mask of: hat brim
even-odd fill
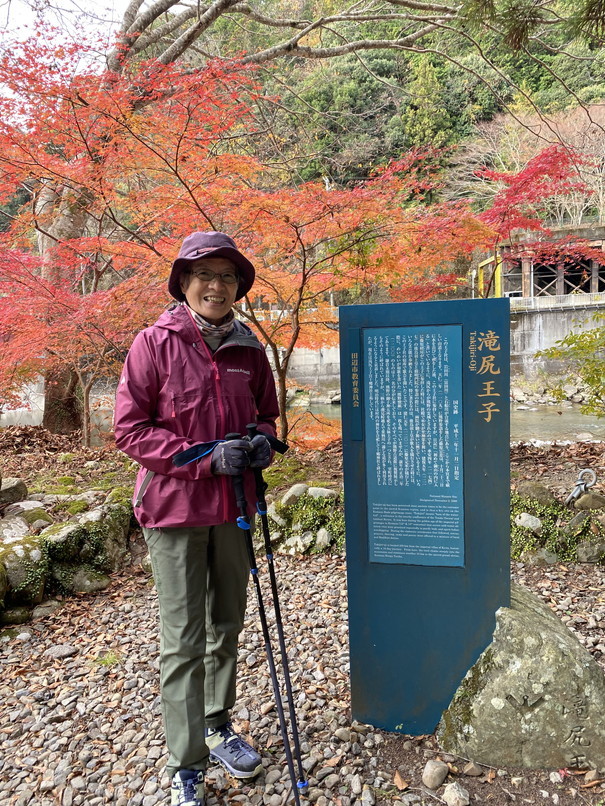
[[[210,249],[202,255],[197,255],[193,258],[178,258],[174,261],[168,283],[168,288],[172,297],[181,302],[186,300],[180,285],[180,278],[182,273],[190,268],[191,264],[202,258],[213,257],[224,257],[228,259],[238,268],[239,278],[238,288],[235,300],[241,300],[250,290],[255,280],[255,270],[253,264],[236,249],[229,247],[219,247],[214,249]]]

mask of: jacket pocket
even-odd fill
[[[141,483],[135,491],[134,500],[134,506],[137,507],[141,506],[144,496],[151,481],[155,475],[155,471],[148,470],[143,478]]]

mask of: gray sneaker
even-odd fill
[[[204,772],[196,770],[178,770],[172,778],[171,787],[171,806],[204,806],[205,802],[204,797]]]
[[[256,777],[262,770],[261,758],[254,748],[235,733],[230,722],[217,728],[206,730],[206,742],[210,751],[210,759],[219,763],[236,778],[245,779]]]

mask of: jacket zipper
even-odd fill
[[[201,342],[206,352],[214,371],[214,380],[217,397],[217,402],[219,410],[219,425],[218,438],[223,439],[225,435],[225,425],[226,419],[225,412],[222,401],[221,385],[219,369],[207,344],[202,338]],[[223,522],[227,522],[229,518],[228,496],[230,493],[227,482],[227,478],[221,475],[223,514]],[[197,349],[197,343],[193,343],[194,348]]]

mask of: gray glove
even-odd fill
[[[250,455],[250,467],[263,469],[269,466],[271,462],[271,448],[269,442],[265,436],[259,433],[252,438],[251,443],[252,451]]]
[[[250,462],[250,453],[252,450],[252,445],[249,440],[236,439],[216,444],[211,456],[211,469],[214,474],[227,475],[233,476],[242,474],[245,468],[249,466]]]

